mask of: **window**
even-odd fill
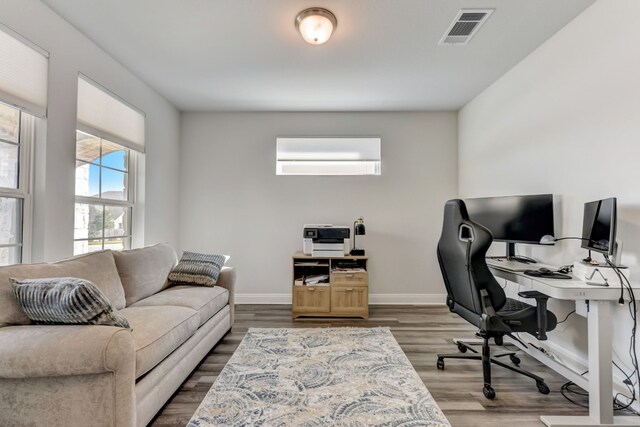
[[[29,189],[30,149],[33,136],[34,118],[14,107],[0,103],[0,265],[6,265],[19,263],[29,259],[31,197]]]
[[[78,254],[105,249],[121,250],[130,248],[132,239],[132,217],[136,208],[135,173],[136,158],[144,153],[144,138],[145,118],[143,114],[110,92],[81,75],[78,79],[78,129],[76,133],[75,206],[74,233],[74,254]]]
[[[30,187],[31,153],[35,132],[36,117],[46,118],[47,99],[48,54],[16,33],[0,24],[0,265],[12,264],[30,261],[31,231],[31,209],[32,203]]]
[[[131,244],[131,223],[133,192],[130,178],[132,153],[129,149],[104,139],[99,138],[77,130],[76,141],[76,180],[75,191],[76,197],[75,212],[74,255],[104,249],[120,250],[129,248]]]
[[[277,138],[276,175],[381,175],[380,138],[344,137],[311,137],[309,138]]]

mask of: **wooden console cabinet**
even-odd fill
[[[355,317],[368,318],[368,256],[316,257],[305,255],[301,252],[296,252],[293,257],[292,310],[292,317],[297,318],[302,316],[317,317]],[[328,276],[328,283],[311,284],[306,282],[311,278],[324,275]],[[354,267],[343,269],[339,268],[345,262],[351,262]]]

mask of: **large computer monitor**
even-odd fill
[[[582,240],[581,246],[586,249],[602,253],[608,255],[613,255],[615,251],[615,247],[617,216],[616,214],[617,200],[615,197],[606,199],[585,203],[584,208]]]
[[[470,218],[474,221],[488,228],[491,232],[495,241],[507,242],[507,258],[518,259],[515,253],[515,243],[539,244],[543,235],[555,235],[554,228],[554,219],[553,198],[552,194],[510,196],[466,199],[465,202]]]

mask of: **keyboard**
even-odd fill
[[[537,270],[524,270],[524,274],[529,276],[536,277],[552,279],[572,279],[574,278],[570,275],[554,271],[544,272]]]
[[[525,263],[518,261],[509,260],[498,258],[486,258],[486,262],[489,267],[493,267],[512,272],[524,272],[528,270],[533,270],[539,268],[546,268],[550,270],[557,270],[557,268],[553,266],[548,265],[539,263]]]

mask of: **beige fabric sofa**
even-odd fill
[[[176,253],[168,244],[121,252],[102,251],[50,264],[17,265],[0,268],[0,426],[142,426],[147,424],[215,344],[228,332],[233,324],[235,269],[224,267],[215,287],[167,286],[166,277],[177,261]],[[95,283],[130,323],[132,331],[111,326],[62,325],[48,326],[31,324],[17,304],[8,281],[9,277],[28,278],[61,277],[82,277]]]

